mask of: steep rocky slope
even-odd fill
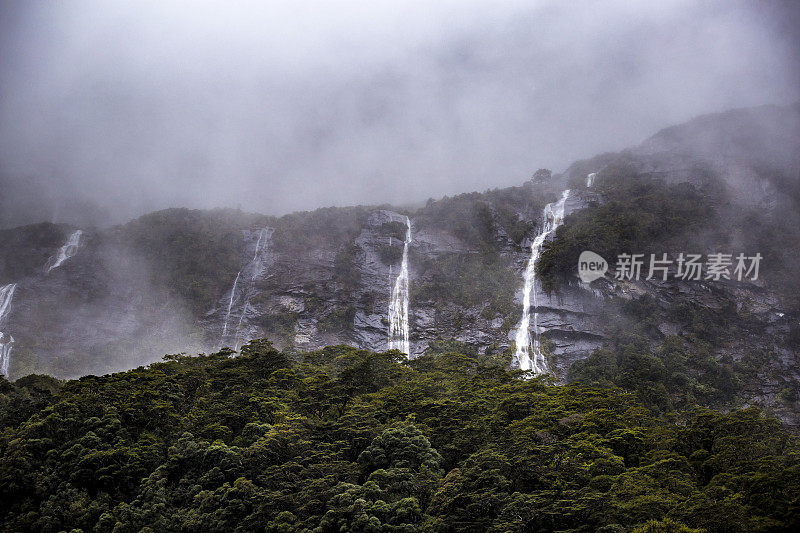
[[[507,365],[512,361],[514,332],[521,315],[522,277],[544,206],[570,187],[565,223],[545,249],[551,270],[540,273],[547,286],[538,288],[538,322],[543,331],[543,346],[556,380],[587,379],[574,365],[599,349],[623,351],[632,344],[651,351],[680,338],[688,360],[715,360],[692,367],[689,376],[698,383],[692,394],[700,394],[710,377],[731,369],[736,391],[716,402],[753,402],[771,406],[787,420],[797,419],[798,311],[788,279],[795,266],[790,260],[800,241],[788,226],[798,215],[798,106],[787,108],[759,108],[706,117],[662,131],[637,148],[576,163],[560,176],[541,172],[523,186],[443,198],[415,210],[378,207],[332,208],[275,218],[232,211],[168,210],[110,229],[87,229],[79,253],[48,274],[42,267],[74,229],[46,224],[4,231],[0,257],[0,279],[19,286],[4,327],[16,337],[11,376],[44,371],[66,376],[104,372],[154,361],[166,352],[236,349],[250,339],[265,337],[282,349],[310,350],[333,344],[348,344],[373,350],[386,350],[390,292],[402,254],[406,215],[414,231],[409,253],[411,355],[456,350]],[[765,251],[764,276],[757,282],[616,281],[611,273],[589,285],[578,282],[574,251],[583,246],[603,253],[598,240],[581,241],[573,232],[610,206],[631,212],[618,198],[623,185],[641,181],[666,198],[692,198],[705,213],[690,225],[663,226],[639,240],[649,249],[629,252],[673,252],[691,244],[691,252],[740,251],[741,246],[759,246],[775,227],[783,228],[782,250]],[[643,214],[608,230],[611,242],[627,230],[642,232]],[[585,186],[588,173],[597,173],[592,188]]]

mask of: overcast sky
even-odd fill
[[[5,181],[30,180],[45,183],[51,197],[76,196],[98,202],[120,219],[168,206],[210,207],[229,206],[273,214],[330,205],[391,203],[405,204],[443,195],[522,183],[540,166],[560,171],[574,160],[636,144],[659,129],[703,113],[767,103],[792,103],[800,98],[796,27],[800,22],[792,2],[678,1],[426,1],[144,2],[22,1],[0,2],[0,175]]]

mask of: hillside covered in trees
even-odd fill
[[[117,374],[66,381],[33,375],[10,382],[0,379],[0,531],[187,532],[406,532],[421,531],[720,532],[793,531],[800,526],[800,444],[796,436],[753,408],[725,414],[690,405],[678,410],[648,402],[646,395],[607,383],[605,388],[549,385],[546,378],[526,379],[484,357],[434,352],[409,362],[400,352],[377,353],[339,346],[306,353],[277,351],[268,341],[253,341],[237,356],[227,349],[209,356],[167,356],[163,362]]]

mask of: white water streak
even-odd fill
[[[244,300],[235,335],[235,349],[237,352],[240,348],[242,340],[241,335],[241,328],[243,321],[248,309],[256,278],[263,272],[264,266],[264,261],[260,254],[262,247],[262,242],[265,236],[268,232],[270,228],[265,228],[260,231],[253,258],[247,267],[252,273],[249,285],[246,291]]]
[[[51,258],[46,269],[47,273],[60,266],[68,259],[74,256],[78,251],[83,233],[81,230],[77,230],[71,234],[66,242],[59,250],[55,258]]]
[[[0,375],[8,376],[9,374],[11,355],[14,339],[10,334],[7,341],[4,333],[0,330]],[[1,328],[11,308],[11,304],[17,284],[13,283],[0,287],[0,326]]]
[[[535,272],[535,266],[541,254],[543,243],[563,222],[566,201],[571,191],[565,190],[557,202],[546,205],[543,211],[543,224],[542,229],[531,244],[531,255],[526,268],[524,278],[523,301],[523,314],[516,333],[516,349],[514,360],[522,370],[531,370],[538,375],[547,371],[547,362],[541,351],[539,338],[537,294]],[[531,300],[533,300],[533,328],[534,334],[532,343],[530,334]]]
[[[227,334],[227,330],[228,322],[230,317],[237,286],[241,272],[239,270],[235,279],[233,286],[231,290],[229,302],[224,322],[222,336],[220,342],[221,347]]]
[[[388,319],[389,323],[388,344],[389,349],[396,349],[410,356],[409,325],[408,313],[409,305],[409,286],[408,253],[409,245],[412,239],[410,218],[406,217],[407,229],[402,258],[401,270],[394,283],[390,302]]]
[[[594,172],[587,175],[586,183],[586,187],[589,188],[593,187],[594,182],[596,177],[596,172],[595,174]]]

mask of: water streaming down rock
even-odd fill
[[[4,333],[0,331],[0,375],[8,377],[9,373],[11,354],[13,346],[14,340],[13,336],[9,336],[7,341]]]
[[[0,375],[8,376],[9,372],[11,355],[14,339],[12,335],[7,335],[0,329]],[[16,288],[16,283],[12,283],[0,287],[0,328],[3,327],[11,308],[11,304]]]
[[[408,249],[412,239],[410,218],[406,217],[407,230],[404,245],[400,272],[395,281],[392,292],[389,309],[389,315],[388,348],[398,350],[410,356],[409,325],[408,313],[409,303],[409,282],[408,259]]]
[[[542,247],[545,241],[563,221],[566,201],[571,191],[565,190],[557,202],[546,205],[543,211],[543,223],[541,232],[537,235],[531,245],[531,255],[524,274],[523,303],[523,314],[515,336],[516,350],[512,364],[523,370],[531,370],[536,374],[541,374],[547,371],[547,362],[541,351],[539,338],[537,305],[537,295],[535,271],[536,264],[541,254]],[[530,330],[531,302],[534,308],[533,319],[533,340],[531,341]]]
[[[595,174],[594,172],[587,175],[586,183],[586,187],[589,188],[593,187],[594,182],[596,177],[596,172]]]
[[[68,238],[64,245],[60,247],[56,255],[50,258],[45,265],[44,270],[46,274],[59,267],[68,259],[74,256],[78,251],[80,247],[83,234],[82,230],[75,230]],[[14,342],[13,336],[5,333],[0,329],[0,374],[7,376],[10,368],[11,355]],[[0,287],[0,328],[2,328],[9,312],[11,308],[11,304],[16,288],[16,283],[12,283]]]
[[[239,350],[242,343],[242,324],[250,306],[250,301],[253,294],[256,279],[263,274],[266,265],[269,241],[272,235],[272,228],[263,228],[259,233],[253,258],[245,268],[250,275],[250,281],[244,296],[244,299],[235,335],[235,350]]]
[[[242,271],[239,271],[236,276],[235,280],[230,293],[230,297],[223,325],[222,335],[220,341],[220,348],[222,347],[224,342],[227,335],[228,321],[229,321],[238,283]]]
[[[71,234],[66,242],[59,250],[56,256],[55,256],[49,260],[45,268],[47,273],[60,266],[68,259],[72,257],[77,253],[80,246],[83,233],[81,230],[77,230]]]

